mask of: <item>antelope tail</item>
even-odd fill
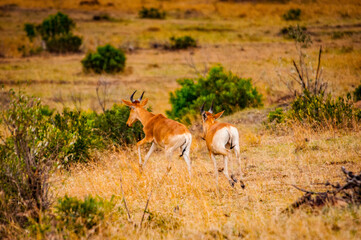
[[[182,157],[187,148],[187,144],[186,143],[188,142],[185,140],[184,143],[180,146],[183,147],[184,146],[184,147],[181,154],[180,157]],[[184,145],[185,145],[185,146]]]
[[[229,138],[228,142],[230,142],[230,149],[232,149],[236,146],[234,144],[233,146],[232,140],[232,136],[229,129],[227,127],[227,133],[228,131]]]

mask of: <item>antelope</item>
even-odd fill
[[[138,150],[139,164],[140,168],[143,169],[147,161],[157,146],[165,147],[165,154],[170,166],[173,153],[179,147],[181,151],[180,157],[183,157],[188,167],[189,176],[191,176],[191,161],[189,156],[192,139],[192,137],[188,129],[183,124],[167,118],[162,114],[154,114],[143,108],[148,103],[148,98],[142,100],[144,93],[144,91],[138,100],[134,100],[133,98],[136,91],[130,96],[130,101],[122,99],[123,103],[131,109],[129,117],[126,124],[130,127],[138,120],[142,123],[145,137],[137,143]],[[140,148],[144,143],[152,143],[152,144],[142,163],[142,160]]]
[[[204,111],[204,107],[205,103],[204,102],[200,110],[201,114],[203,123],[203,138],[206,142],[206,143],[210,157],[213,160],[217,185],[218,187],[218,174],[217,163],[214,155],[222,155],[224,160],[224,168],[223,172],[233,188],[237,180],[233,173],[229,177],[228,168],[228,159],[232,149],[235,154],[239,165],[240,183],[242,188],[245,188],[243,181],[241,180],[242,176],[239,141],[239,134],[237,128],[231,124],[227,123],[222,123],[215,120],[221,117],[224,111],[220,112],[216,114],[213,114],[213,100],[212,105],[208,111]]]

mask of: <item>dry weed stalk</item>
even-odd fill
[[[99,78],[98,83],[97,81],[96,93],[98,101],[99,104],[102,109],[102,110],[104,113],[106,109],[106,105],[109,100],[109,89],[110,83],[104,79],[103,78]]]
[[[297,189],[305,193],[302,197],[297,200],[287,208],[283,211],[291,212],[295,209],[305,205],[313,207],[318,207],[326,205],[336,205],[343,206],[349,204],[361,205],[361,172],[357,175],[350,171],[346,170],[345,166],[341,168],[346,177],[346,183],[342,185],[338,183],[334,184],[327,182],[321,185],[328,187],[330,187],[334,190],[328,190],[324,192],[316,192],[305,190],[294,185],[293,186]]]
[[[125,208],[127,212],[128,221],[132,223],[133,222],[131,218],[130,211],[129,211],[125,197],[125,196],[122,184],[123,180],[122,182],[122,176],[120,172],[120,186],[123,199],[123,201]]]
[[[294,74],[289,74],[289,75],[293,81],[285,81],[282,77],[280,73],[277,74],[280,80],[288,89],[292,95],[297,96],[302,95],[303,91],[307,90],[311,92],[312,94],[317,95],[321,93],[325,92],[328,86],[327,82],[324,82],[322,76],[321,60],[322,52],[322,46],[320,46],[318,57],[318,61],[314,79],[311,77],[309,72],[313,70],[312,66],[308,66],[305,62],[305,55],[299,47],[299,60],[297,65],[296,60],[292,60],[293,65],[295,72]],[[294,87],[293,82],[296,82],[299,87],[298,90]]]

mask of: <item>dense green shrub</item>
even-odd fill
[[[140,122],[135,123],[131,129],[125,124],[128,118],[130,113],[130,108],[123,105],[114,104],[112,108],[96,116],[94,124],[94,128],[96,129],[96,132],[106,140],[116,145],[128,144],[132,144],[144,138],[143,128]]]
[[[58,203],[55,207],[55,211],[57,223],[57,228],[60,232],[65,230],[76,233],[78,235],[84,235],[86,231],[92,229],[96,231],[100,223],[105,217],[105,213],[110,211],[114,206],[113,201],[106,201],[99,197],[95,198],[91,196],[87,196],[83,201],[78,199],[74,197],[69,197],[66,195],[65,197],[58,199]]]
[[[330,95],[320,94],[313,94],[306,90],[305,89],[302,96],[298,96],[291,104],[291,108],[288,112],[284,113],[280,110],[270,113],[267,121],[272,122],[276,119],[277,124],[286,119],[294,120],[307,123],[314,127],[321,126],[346,127],[352,127],[355,122],[359,122],[361,119],[361,110],[353,107],[353,103],[351,100],[351,96],[349,93],[345,98],[339,97],[335,99]],[[278,119],[282,121],[277,121]]]
[[[286,12],[286,13],[282,15],[283,19],[287,21],[296,20],[300,20],[301,13],[301,9],[298,8],[296,9],[291,8],[291,9]]]
[[[96,73],[100,73],[104,72],[109,73],[115,73],[124,70],[126,58],[123,51],[115,48],[109,44],[97,47],[97,52],[93,53],[88,53],[85,58],[81,61],[85,72],[93,71]]]
[[[82,42],[82,38],[78,36],[73,35],[72,31],[75,27],[75,22],[65,14],[59,12],[54,15],[49,15],[42,23],[37,26],[33,24],[27,23],[24,25],[24,29],[31,42],[39,33],[46,46],[48,51],[57,53],[74,52],[78,52]]]
[[[361,83],[355,90],[353,93],[354,97],[355,102],[356,101],[360,101],[361,99]]]
[[[141,10],[140,10],[138,14],[140,18],[160,19],[164,19],[166,15],[165,11],[160,11],[159,9],[155,8],[146,8],[143,6]]]
[[[50,119],[53,111],[42,105],[39,99],[29,97],[21,93],[16,93],[10,90],[10,102],[6,110],[3,110],[1,114],[1,128],[9,131],[9,137],[1,136],[0,151],[0,224],[16,223],[23,227],[27,222],[28,217],[32,218],[36,218],[39,210],[46,210],[50,204],[48,193],[49,193],[49,176],[58,157],[58,145],[60,134],[59,130],[52,125]],[[0,235],[3,234],[0,230]]]
[[[222,66],[216,66],[211,68],[207,76],[196,79],[182,79],[177,81],[181,86],[181,88],[170,94],[170,102],[173,108],[166,113],[170,118],[189,123],[193,117],[199,114],[199,109],[203,102],[210,103],[214,99],[214,111],[217,112],[224,110],[226,115],[228,115],[238,110],[248,107],[256,107],[262,105],[262,95],[252,86],[251,79],[244,79],[237,76],[230,72],[225,71]]]
[[[186,49],[192,47],[197,47],[197,45],[196,40],[189,36],[175,37],[174,36],[170,38],[170,45],[171,49]]]

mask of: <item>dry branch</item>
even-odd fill
[[[283,211],[291,212],[295,209],[300,207],[304,205],[312,207],[318,207],[326,205],[346,205],[350,204],[361,205],[361,173],[356,175],[352,172],[347,170],[343,167],[340,168],[346,176],[346,180],[345,184],[341,185],[339,183],[335,184],[332,184],[328,182],[321,184],[327,187],[332,188],[324,192],[315,192],[306,190],[293,185],[297,189],[306,193],[287,208]]]

